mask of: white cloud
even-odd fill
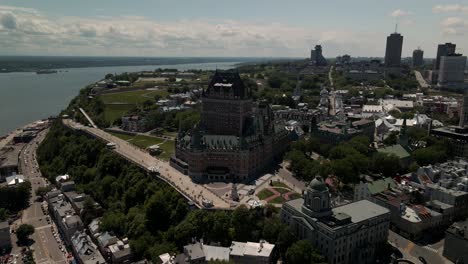
[[[463,35],[467,33],[468,33],[468,20],[464,19],[460,17],[447,17],[441,21],[442,32],[447,35]]]
[[[468,6],[458,5],[460,4],[454,4],[450,5],[437,5],[432,8],[433,12],[436,13],[455,12],[468,12]]]
[[[397,9],[390,13],[391,18],[392,17],[403,17],[408,16],[412,14],[412,12],[403,10],[401,9]]]

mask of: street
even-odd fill
[[[30,181],[32,185],[30,206],[23,211],[22,217],[12,224],[17,227],[22,224],[29,224],[35,227],[35,233],[30,237],[34,241],[30,248],[34,251],[33,255],[36,263],[40,264],[57,263],[67,263],[66,254],[64,247],[58,236],[54,234],[52,230],[57,230],[53,222],[48,220],[47,216],[42,208],[42,202],[36,200],[35,192],[40,187],[45,187],[47,183],[40,173],[36,158],[36,151],[40,143],[44,138],[48,131],[47,129],[38,134],[38,136],[29,143],[25,145],[20,154],[19,159],[19,163],[20,173],[24,175],[26,179]],[[19,254],[22,249],[13,244],[12,254]],[[16,236],[12,234],[13,239],[16,240]]]
[[[400,250],[403,255],[403,259],[409,260],[415,263],[422,263],[417,258],[422,257],[430,264],[448,264],[453,263],[442,256],[443,245],[443,241],[437,243],[433,245],[429,245],[423,246],[418,245],[396,233],[391,230],[389,230],[388,242],[392,245]]]

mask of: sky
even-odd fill
[[[398,32],[404,36],[403,56],[411,56],[413,50],[421,46],[428,58],[435,57],[437,43],[456,42],[458,53],[468,53],[468,1],[441,0],[247,0],[0,0],[0,55],[59,55],[82,56],[136,56],[157,57],[166,56],[189,57],[207,56],[214,57],[308,57],[311,49],[317,44],[322,45],[324,57],[334,57],[340,55],[384,57],[386,36],[395,31],[395,25],[398,24]]]

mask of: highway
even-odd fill
[[[17,227],[22,224],[29,224],[35,227],[35,233],[30,237],[34,242],[30,247],[33,251],[34,260],[37,264],[60,263],[67,264],[66,252],[61,251],[64,247],[62,242],[54,236],[53,229],[57,230],[53,221],[49,221],[47,216],[42,209],[42,202],[36,200],[35,192],[39,187],[43,187],[47,185],[47,181],[41,175],[36,158],[36,150],[49,130],[45,130],[39,133],[37,137],[23,147],[19,157],[19,163],[20,173],[24,175],[26,179],[30,181],[32,186],[30,206],[24,210],[21,218],[14,223]],[[21,249],[14,245],[13,254],[18,254]]]
[[[194,202],[199,208],[203,208],[203,200],[207,200],[211,201],[213,205],[213,209],[227,209],[231,208],[231,203],[227,200],[225,200],[202,185],[194,183],[188,176],[183,174],[170,166],[169,162],[160,160],[152,156],[146,152],[124,140],[114,136],[98,128],[84,126],[81,124],[68,119],[63,119],[62,122],[67,126],[76,130],[81,130],[89,134],[106,142],[110,142],[115,143],[115,147],[114,151],[126,159],[135,163],[148,171],[156,171],[159,173],[158,177],[169,184],[188,199]]]

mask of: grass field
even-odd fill
[[[132,104],[107,104],[105,107],[104,112],[104,116],[105,120],[111,123],[115,121],[118,118],[120,118],[126,113],[134,107],[134,105]]]
[[[274,193],[267,189],[264,189],[260,191],[257,195],[257,197],[261,200],[263,200],[273,195],[274,195]]]
[[[291,194],[289,197],[290,200],[294,200],[302,197],[301,194],[297,193],[293,193],[295,194]]]
[[[288,188],[289,189],[281,188],[274,188],[275,190],[282,194],[284,194],[292,191],[292,190]]]
[[[127,141],[141,148],[145,149],[153,145],[160,144],[160,149],[161,147],[162,153],[158,156],[162,159],[168,160],[174,152],[175,145],[175,141],[165,141],[162,139],[149,136],[141,135],[129,135],[121,133],[115,132],[111,132],[111,134],[122,139]]]
[[[285,202],[286,200],[281,196],[279,196],[275,198],[268,202],[270,203],[277,204],[281,204]]]
[[[168,92],[164,91],[139,90],[137,91],[131,91],[115,93],[103,94],[100,96],[105,104],[119,103],[128,104],[135,104],[142,103],[147,100],[154,100],[154,95],[159,95],[163,97],[167,96]]]
[[[287,185],[281,182],[277,181],[273,181],[272,184],[273,187],[280,187],[289,188]]]

